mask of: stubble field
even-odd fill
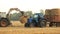
[[[50,27],[38,28],[39,27],[31,28],[25,28],[23,23],[22,25],[19,21],[18,21],[12,21],[12,25],[11,25],[7,27],[0,27],[0,34],[60,34],[60,27]]]

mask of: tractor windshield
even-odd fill
[[[34,15],[33,19],[34,18],[37,18],[38,16],[39,15]]]

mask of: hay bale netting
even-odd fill
[[[60,9],[46,9],[45,11],[45,15],[60,15]]]
[[[28,20],[27,16],[21,16],[20,18],[20,22],[23,23],[27,23],[27,18]]]

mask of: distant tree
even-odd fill
[[[42,9],[41,8],[40,13],[45,14],[44,10]]]
[[[20,13],[15,13],[10,15],[10,20],[19,20],[19,19],[21,15]]]
[[[29,16],[33,15],[32,14],[32,11],[27,11],[25,14]]]

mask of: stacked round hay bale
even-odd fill
[[[52,9],[46,9],[45,12],[45,18],[49,20],[47,21],[54,22],[60,22],[60,9],[56,8]]]
[[[50,15],[51,9],[46,9],[45,11],[45,15]]]
[[[45,11],[45,15],[60,15],[60,9],[46,9]]]
[[[51,15],[60,15],[60,9],[51,9]]]

